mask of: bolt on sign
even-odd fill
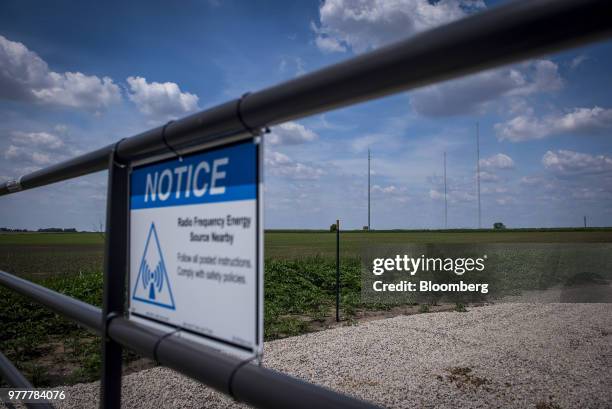
[[[183,156],[132,167],[130,175],[130,208],[129,319],[164,330],[175,331],[178,335],[240,356],[260,356],[263,348],[263,282],[262,249],[263,243],[261,162],[262,146],[260,138],[250,138],[236,143],[199,151]]]

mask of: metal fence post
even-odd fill
[[[337,219],[336,228],[336,322],[340,321],[339,313],[340,301],[340,223]]]
[[[103,311],[102,367],[100,408],[104,409],[119,408],[121,399],[122,351],[122,346],[108,337],[107,329],[111,318],[116,315],[123,315],[124,307],[125,282],[127,266],[128,192],[128,167],[117,161],[116,149],[112,151],[109,160],[109,167],[105,245],[104,278]]]

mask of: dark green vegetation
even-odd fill
[[[98,378],[101,365],[100,354],[101,342],[100,338],[38,304],[4,288],[0,288],[0,320],[2,327],[0,334],[0,350],[16,364],[36,386],[49,386],[94,380]],[[101,272],[88,272],[53,275],[45,278],[35,278],[34,281],[48,288],[81,300],[101,308],[103,276]],[[131,367],[140,358],[133,353],[125,352],[125,360]]]
[[[0,335],[0,349],[38,386],[44,386],[91,381],[99,378],[100,362],[100,338],[34,302],[4,288],[0,288],[0,320],[2,328]],[[325,327],[334,313],[335,293],[335,260],[318,257],[310,257],[299,260],[266,260],[265,303],[265,336],[267,340],[300,334]],[[32,279],[43,286],[100,307],[102,298],[102,273],[94,271],[83,273],[53,274],[41,279],[38,273]],[[351,318],[359,304],[360,278],[360,263],[358,259],[343,259],[342,280],[342,315]],[[128,364],[150,366],[150,362],[142,362],[135,354],[127,354],[125,359]]]
[[[266,340],[301,334],[317,328],[324,327],[335,315],[335,282],[336,270],[335,259],[316,257],[287,260],[266,258],[265,269],[265,305],[264,332]],[[356,258],[346,258],[341,261],[341,285],[342,289],[341,304],[341,315],[346,318],[351,318],[360,304],[361,276],[361,269],[360,260]]]
[[[80,328],[76,325],[34,302],[31,301],[4,288],[0,288],[0,320],[2,324],[2,331],[0,335],[0,348],[26,375],[37,386],[48,386],[62,381],[73,382],[92,379],[100,372],[100,342],[98,338]],[[52,289],[100,307],[102,298],[102,273],[91,273],[57,275],[42,279],[35,279],[38,283]]]
[[[265,338],[269,340],[334,326],[335,284],[335,233],[323,232],[272,231],[266,232],[265,243]],[[37,304],[0,287],[0,349],[38,386],[54,385],[87,381],[98,379],[100,364],[100,339]],[[96,233],[0,233],[0,269],[31,279],[49,288],[98,306],[101,302],[102,284],[103,236]],[[345,232],[341,233],[342,275],[341,315],[348,324],[364,314],[380,314],[380,310],[389,310],[396,307],[388,305],[364,305],[361,301],[361,274],[360,257],[363,248],[374,244],[449,243],[612,243],[612,229],[576,230],[563,231],[528,231],[524,230],[486,231],[358,232]],[[152,364],[128,353],[125,358],[129,368],[135,369]],[[439,305],[415,306],[409,313],[439,311]],[[464,304],[452,304],[449,310],[464,311]]]

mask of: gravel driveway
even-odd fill
[[[266,343],[264,365],[319,384],[392,408],[468,408],[517,407],[547,409],[566,408],[612,408],[612,304],[501,304],[475,308],[466,313],[449,312],[403,316],[359,324]],[[230,408],[243,406],[169,369],[153,368],[124,377],[123,401],[125,408]],[[96,408],[98,404],[99,383],[65,387],[70,398],[61,408]]]

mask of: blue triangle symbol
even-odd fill
[[[175,305],[173,296],[159,241],[154,223],[151,223],[144,250],[138,274],[132,293],[132,299],[146,303],[174,310]]]

